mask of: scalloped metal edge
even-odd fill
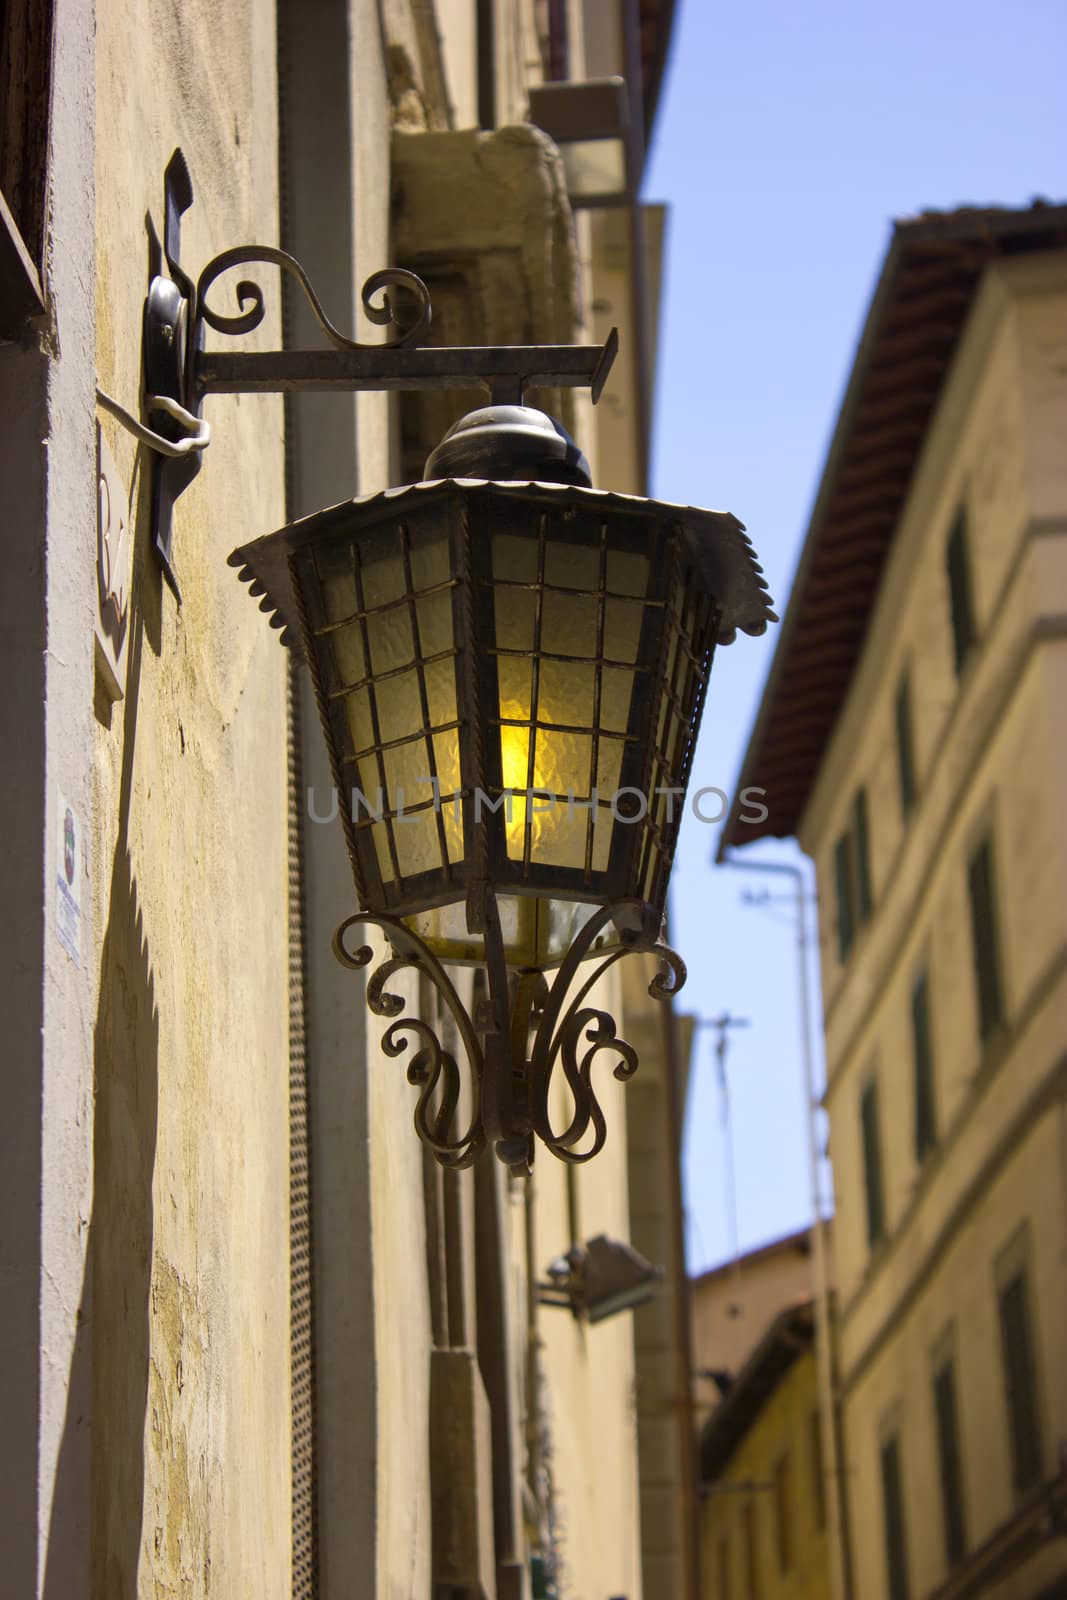
[[[733,513],[689,506],[608,490],[530,480],[495,480],[464,478],[444,478],[385,488],[310,513],[275,533],[295,534],[301,526],[347,508],[360,509],[434,490],[491,488],[498,491],[520,493],[532,490],[603,502],[611,506],[655,509],[669,516],[674,515],[691,527],[712,517],[720,527],[724,521],[743,549],[747,571],[753,586],[752,605],[761,612],[755,620],[719,630],[718,643],[725,646],[735,641],[738,629],[753,638],[765,633],[769,624],[778,620],[764,575],[744,525]],[[237,569],[240,580],[249,585],[251,595],[260,599],[260,609],[269,615],[271,626],[280,630],[281,643],[300,649],[300,642],[248,559],[255,547],[275,534],[267,534],[235,549],[226,560]]]

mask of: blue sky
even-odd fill
[[[747,524],[782,615],[857,339],[895,217],[970,203],[1025,205],[1036,195],[1061,200],[1067,192],[1067,7],[1062,0],[877,0],[750,0],[738,7],[707,0],[678,0],[672,51],[643,193],[670,206],[653,448],[653,492],[666,499],[731,510]],[[811,1209],[803,1116],[794,930],[790,907],[776,899],[789,883],[710,867],[718,830],[688,817],[682,831],[672,896],[672,941],[687,959],[691,976],[680,1007],[708,1017],[726,1011],[750,1021],[732,1036],[727,1067],[736,1153],[738,1234],[742,1250],[807,1222]],[[693,1272],[727,1258],[733,1251],[724,1170],[724,1139],[710,1033],[703,1029],[694,1050],[685,1153],[688,1258]],[[692,784],[732,790],[776,640],[773,628],[761,641],[743,637],[717,657]],[[776,842],[754,848],[765,859],[797,859],[793,846]],[[763,907],[744,903],[745,889],[776,896]]]

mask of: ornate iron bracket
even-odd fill
[[[371,1013],[389,1020],[381,1041],[384,1054],[395,1059],[414,1045],[407,1067],[408,1081],[420,1091],[413,1116],[416,1132],[444,1167],[469,1167],[488,1143],[508,1168],[524,1174],[532,1168],[535,1134],[558,1158],[574,1164],[590,1161],[604,1146],[608,1127],[591,1078],[600,1054],[615,1058],[613,1075],[624,1082],[639,1066],[636,1049],[618,1035],[613,1016],[587,1002],[596,983],[623,955],[649,951],[659,958],[662,968],[647,989],[654,1000],[668,1000],[685,984],[686,970],[681,958],[642,925],[642,909],[622,901],[601,908],[585,923],[550,982],[540,973],[506,973],[494,902],[486,928],[486,970],[489,994],[471,1019],[444,967],[416,934],[396,917],[359,911],[339,926],[333,942],[338,960],[351,971],[369,968],[375,956],[369,944],[349,951],[344,937],[356,924],[373,924],[384,931],[392,950],[367,977],[366,1001]],[[424,1019],[404,1014],[406,1000],[386,987],[405,968],[429,981],[455,1027],[466,1061],[466,1092],[459,1062]],[[575,993],[571,993],[580,965],[610,922],[623,928],[622,945],[604,953]],[[570,1096],[569,1121],[560,1130],[553,1126],[549,1106],[551,1085],[557,1067],[561,1066]]]
[[[588,387],[596,404],[617,353],[618,339],[614,328],[604,345],[431,347],[418,343],[433,321],[429,289],[413,272],[391,267],[370,275],[360,294],[369,321],[394,330],[394,338],[380,346],[365,345],[344,336],[328,318],[302,266],[293,256],[274,246],[244,245],[221,252],[203,268],[195,285],[180,265],[180,217],[193,203],[193,185],[180,148],[171,157],[164,178],[164,238],[162,252],[155,244],[144,316],[145,393],[166,396],[197,416],[208,393],[392,390],[485,387],[493,404],[522,404],[526,387]],[[324,349],[221,352],[205,350],[205,328],[230,336],[247,334],[263,323],[266,303],[261,287],[247,278],[234,286],[239,312],[227,316],[208,307],[207,294],[220,275],[249,263],[275,265],[301,287],[330,346]],[[181,600],[172,566],[171,535],[173,503],[199,470],[199,456],[176,461],[160,460],[156,467],[153,540],[168,583]],[[174,420],[162,412],[152,412],[149,425],[168,438],[177,436]]]

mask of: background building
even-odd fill
[[[173,511],[173,565],[180,607],[149,545],[153,457],[111,413],[97,415],[97,389],[140,411],[142,305],[164,234],[163,171],[180,146],[194,187],[181,227],[181,265],[191,273],[224,248],[256,240],[297,254],[335,324],[371,340],[357,292],[371,271],[396,261],[430,282],[442,342],[573,342],[620,327],[623,355],[601,406],[546,395],[581,437],[600,485],[644,492],[662,213],[637,206],[636,188],[671,29],[667,0],[546,4],[323,0],[237,0],[231,5],[25,0],[4,10],[0,268],[0,459],[8,515],[0,562],[0,649],[11,686],[2,715],[10,775],[2,796],[7,1109],[0,1140],[5,1225],[0,1270],[8,1310],[0,1340],[0,1548],[10,1592],[66,1600],[87,1596],[528,1596],[535,1585],[580,1599],[696,1594],[694,1493],[677,1157],[678,1050],[639,996],[613,982],[604,1002],[646,1046],[638,1125],[618,1084],[604,1093],[611,1140],[599,1162],[577,1174],[543,1158],[530,1185],[489,1162],[460,1175],[436,1168],[410,1131],[414,1092],[366,1019],[360,982],[333,962],[329,936],[355,903],[340,831],[310,821],[305,795],[331,786],[308,692],[225,561],[234,546],[316,508],[419,475],[427,448],[475,396],[211,397],[211,449]],[[532,89],[618,74],[629,165],[604,208],[585,211],[554,142],[530,123]],[[664,1298],[637,1315],[590,1326],[537,1300],[550,1259],[601,1232],[633,1240],[668,1269]],[[319,339],[306,303],[260,268],[267,315],[245,346],[265,350]],[[220,314],[238,311],[229,278],[210,293]]]
[[[825,1426],[835,1427],[832,1400],[816,1360],[816,1278],[811,1230],[802,1230],[749,1252],[692,1280],[693,1362],[700,1419],[701,1548],[704,1591],[709,1597],[803,1595],[832,1596],[830,1541],[836,1536],[831,1511],[832,1463],[823,1447]],[[828,1296],[827,1323],[834,1303]],[[832,1229],[826,1224],[828,1249]]]
[[[701,1430],[700,1451],[702,1490],[702,1557],[705,1591],[719,1600],[755,1596],[776,1600],[781,1596],[826,1597],[830,1594],[826,1488],[814,1342],[814,1314],[811,1300],[790,1305],[775,1316]]]
[[[1064,1592],[1067,1398],[1064,1386],[1067,1061],[1067,799],[1063,750],[1067,385],[1067,209],[1036,202],[1028,211],[966,210],[898,222],[868,317],[825,469],[784,629],[740,780],[767,788],[769,819],[755,829],[730,818],[727,842],[795,833],[815,861],[819,886],[829,1111],[836,1198],[839,1388],[855,1594],[869,1600],[978,1595],[1027,1600]]]

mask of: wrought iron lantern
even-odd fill
[[[586,461],[561,425],[520,402],[531,380],[601,385],[614,349],[580,347],[452,351],[375,348],[369,377],[353,370],[363,358],[321,318],[347,364],[347,387],[404,386],[481,378],[497,403],[458,422],[427,460],[423,482],[344,502],[242,546],[230,558],[286,643],[303,652],[314,682],[360,907],[335,934],[336,954],[351,969],[369,967],[372,949],[350,941],[355,926],[377,924],[390,949],[367,983],[368,1006],[387,1021],[381,1045],[391,1058],[409,1050],[408,1077],[418,1089],[415,1128],[443,1164],[464,1167],[489,1143],[511,1168],[528,1169],[535,1135],[565,1161],[587,1161],[602,1147],[607,1127],[591,1083],[594,1063],[605,1052],[623,1079],[637,1068],[636,1054],[591,996],[598,977],[627,951],[655,951],[663,965],[649,992],[664,999],[684,982],[684,964],[660,940],[668,880],[715,645],[776,620],[743,526],[733,516],[593,490]],[[330,385],[325,351],[304,357],[278,352],[271,383],[262,356],[215,356],[201,351],[203,322],[232,333],[254,324],[206,311],[205,289],[224,267],[261,256],[286,267],[279,251],[229,251],[205,269],[190,319],[194,405],[211,389]],[[469,1070],[464,1091],[458,1058],[388,985],[402,967],[428,978],[452,1021]],[[566,1127],[551,1123],[548,1086],[561,1063],[574,1105]],[[479,967],[481,998],[468,1014],[448,968]],[[237,295],[262,309],[262,292],[243,282]],[[429,295],[414,279],[426,319]]]

